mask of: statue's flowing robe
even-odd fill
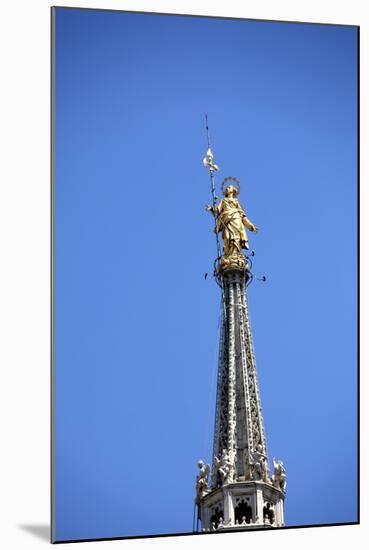
[[[234,242],[239,249],[240,252],[242,248],[248,249],[248,239],[244,227],[245,226],[252,231],[253,225],[248,219],[237,198],[229,197],[225,197],[216,208],[216,212],[218,216],[216,228],[217,232],[222,232],[222,237],[224,242]]]

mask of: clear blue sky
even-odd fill
[[[203,208],[210,200],[208,175],[201,162],[207,148],[203,114],[208,113],[215,161],[222,167],[217,182],[230,174],[241,181],[241,200],[249,217],[260,229],[259,235],[250,235],[255,275],[267,277],[267,283],[255,282],[249,287],[249,301],[270,457],[283,459],[287,472],[286,522],[288,526],[356,521],[357,475],[356,373],[357,311],[356,299],[357,229],[357,28],[61,9],[56,9],[55,320],[55,372],[56,540],[191,532],[197,459],[211,460],[218,342],[219,290],[213,279],[204,280],[204,272],[211,272],[216,250],[211,217]]]

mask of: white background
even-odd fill
[[[1,275],[0,294],[1,437],[0,470],[0,545],[4,548],[34,549],[47,546],[50,506],[49,428],[50,344],[50,283],[49,266],[50,222],[50,114],[50,2],[46,0],[19,0],[2,4],[0,26],[1,78],[0,91],[1,173],[0,224]],[[365,153],[368,149],[368,113],[369,18],[366,14],[367,1],[316,0],[304,1],[271,0],[247,1],[172,0],[132,1],[60,1],[58,5],[211,15],[221,15],[252,18],[353,24],[361,26],[361,241],[361,282],[368,279],[367,256],[364,249],[367,245],[368,163]],[[90,546],[133,549],[140,548],[209,548],[232,545],[235,550],[248,545],[257,545],[261,550],[275,544],[288,548],[333,547],[338,548],[363,547],[364,533],[368,534],[368,471],[363,467],[361,488],[362,512],[360,526],[296,529],[274,532],[167,538],[86,543]],[[361,454],[362,465],[369,464],[367,431],[368,405],[368,380],[364,358],[368,357],[366,339],[368,285],[362,285],[361,296],[362,309],[361,324],[362,341],[361,378],[362,419]],[[341,477],[337,471],[337,484]],[[72,542],[69,548],[78,546]]]

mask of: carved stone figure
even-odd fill
[[[248,249],[248,239],[244,227],[245,226],[251,231],[257,233],[258,229],[247,217],[237,198],[240,188],[236,189],[233,185],[228,185],[223,193],[225,197],[216,207],[208,206],[207,210],[212,212],[216,217],[217,222],[215,232],[222,232],[224,255],[222,259],[222,267],[243,266],[245,262],[242,253],[242,249]],[[236,181],[235,178],[225,178],[232,179]]]
[[[251,467],[252,475],[253,479],[260,480],[265,478],[266,474],[266,457],[262,451],[262,447],[259,443],[256,448],[251,455]]]
[[[284,493],[286,490],[286,473],[283,462],[279,460],[277,462],[273,457],[273,461],[274,473],[272,477],[272,482],[274,486],[275,487],[282,490]]]
[[[205,463],[200,459],[197,464],[199,469],[199,472],[196,479],[196,492],[197,502],[199,502],[204,493],[208,490],[208,481],[210,470],[210,464],[205,465]]]
[[[263,509],[263,516],[264,522],[272,524],[274,523],[275,514],[270,502],[267,502]]]
[[[221,486],[230,481],[232,470],[232,462],[228,452],[224,448],[222,452],[221,458],[215,457],[215,461],[217,470],[217,486]]]

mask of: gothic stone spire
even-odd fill
[[[200,460],[196,486],[198,514],[203,531],[268,527],[279,527],[284,525],[284,503],[286,484],[286,478],[283,462],[273,460],[274,474],[270,476],[267,447],[248,308],[246,285],[250,275],[247,259],[241,252],[249,247],[244,227],[257,233],[255,225],[249,221],[237,198],[239,191],[229,184],[224,192],[225,197],[218,206],[207,207],[216,216],[216,230],[223,233],[223,255],[219,259],[216,275],[222,290],[223,314],[220,343],[212,469]]]

